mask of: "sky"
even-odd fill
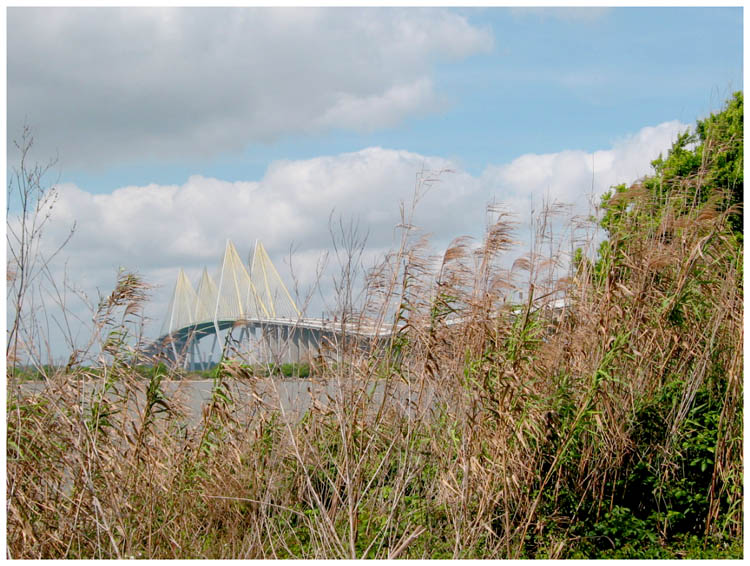
[[[650,172],[650,161],[667,151],[677,134],[720,107],[743,83],[743,8],[251,8],[20,8],[7,10],[7,162],[9,174],[19,158],[13,144],[26,124],[34,131],[34,160],[59,159],[49,178],[59,192],[43,245],[52,250],[75,222],[75,233],[52,267],[92,302],[111,289],[120,266],[137,271],[155,287],[146,314],[154,320],[148,331],[159,329],[180,267],[196,283],[204,266],[216,270],[227,239],[233,240],[244,259],[260,238],[283,277],[290,278],[290,249],[294,275],[302,290],[313,284],[316,264],[331,246],[330,217],[356,222],[368,236],[365,257],[372,262],[392,246],[401,202],[410,200],[418,172],[447,170],[418,206],[415,223],[431,234],[437,251],[458,235],[481,236],[488,202],[501,202],[519,218],[521,233],[532,206],[546,198],[571,203],[573,213],[587,214],[590,203],[614,184],[631,182]],[[325,278],[309,310],[316,317],[330,304],[331,281]],[[8,222],[15,221],[12,202]]]

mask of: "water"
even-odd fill
[[[286,379],[259,378],[251,380],[226,380],[232,403],[230,408],[242,419],[252,419],[259,411],[268,412],[279,411],[292,420],[299,420],[313,405],[322,410],[349,406],[354,403],[366,403],[372,411],[378,409],[386,392],[386,384],[382,381],[365,384],[348,381],[301,379],[290,378]],[[210,380],[162,381],[162,390],[168,404],[179,406],[184,411],[189,423],[193,425],[199,423],[212,397],[214,382]],[[434,395],[428,390],[420,397],[418,390],[402,383],[392,383],[387,391],[389,403],[407,414],[415,411],[418,403],[423,409],[431,403]],[[20,385],[22,396],[41,394],[55,398],[55,385],[42,382],[27,382]],[[131,409],[134,413],[143,407],[147,382],[143,381],[136,384],[136,394]],[[90,400],[95,389],[101,388],[101,381],[88,381],[82,388],[82,400]]]

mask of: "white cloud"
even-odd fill
[[[227,237],[234,241],[245,260],[256,238],[261,239],[284,278],[289,281],[288,254],[294,244],[294,270],[303,291],[313,283],[316,263],[330,247],[329,215],[358,222],[362,232],[369,232],[367,255],[369,262],[392,245],[401,202],[410,200],[418,171],[454,169],[443,175],[418,206],[415,223],[433,235],[437,248],[461,234],[479,237],[484,231],[485,207],[490,201],[505,202],[522,222],[527,221],[530,196],[539,205],[543,196],[575,205],[574,212],[585,213],[591,192],[596,197],[613,184],[633,181],[650,172],[650,161],[669,148],[674,137],[687,126],[675,121],[648,128],[614,142],[611,148],[591,153],[579,151],[524,155],[507,164],[488,166],[480,176],[472,176],[444,158],[375,147],[356,152],[296,161],[273,162],[262,179],[250,182],[231,182],[194,175],[183,185],[124,187],[109,194],[92,194],[70,183],[59,187],[60,198],[54,211],[54,223],[47,235],[52,242],[62,237],[67,226],[76,220],[79,229],[64,252],[72,278],[94,295],[94,289],[110,289],[118,266],[136,269],[151,283],[160,286],[147,313],[155,319],[162,317],[180,266],[196,281],[204,265],[216,270]],[[323,304],[315,298],[310,311],[318,316]],[[323,280],[323,294],[331,290],[330,280]]]
[[[433,91],[432,81],[423,77],[409,84],[392,86],[386,92],[364,97],[360,97],[347,93],[341,93],[336,97],[336,101],[320,118],[313,121],[313,128],[339,127],[363,131],[371,131],[395,125],[406,115],[417,113],[426,113],[438,107]]]
[[[482,176],[484,186],[494,186],[506,199],[515,211],[529,212],[529,196],[536,200],[537,209],[543,198],[573,204],[577,213],[587,213],[589,201],[598,202],[598,197],[613,185],[625,182],[631,182],[651,172],[650,162],[669,149],[677,134],[686,130],[688,126],[677,121],[669,121],[654,127],[645,127],[635,134],[615,141],[611,149],[589,152],[568,150],[557,153],[524,155],[507,164],[487,167]]]
[[[43,136],[47,155],[59,148],[68,167],[101,165],[136,159],[215,155],[225,151],[240,151],[252,142],[270,141],[286,134],[343,128],[366,131],[394,125],[411,114],[433,111],[441,106],[431,78],[434,63],[461,59],[492,48],[493,38],[490,30],[473,26],[460,14],[438,9],[135,9],[10,8],[8,14],[8,133],[12,140],[27,119]]]

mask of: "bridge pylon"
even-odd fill
[[[163,342],[162,354],[166,354],[171,360],[185,365],[196,357],[197,341],[205,336],[213,334],[212,354],[217,349],[220,332],[238,326],[246,328],[239,336],[250,338],[256,334],[247,330],[266,324],[279,325],[283,319],[288,324],[300,319],[301,314],[260,240],[256,241],[252,261],[247,269],[231,240],[227,240],[224,253],[215,278],[204,268],[196,290],[190,282],[182,268],[180,270],[161,330],[159,341]]]

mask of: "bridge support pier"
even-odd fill
[[[306,336],[306,349],[307,359],[308,363],[312,361],[317,355],[319,351],[320,347],[320,333],[317,334],[310,329],[303,329]]]
[[[298,357],[300,363],[304,363],[308,362],[309,355],[309,351],[308,330],[303,328],[297,328],[298,344]]]
[[[210,321],[183,328],[171,335],[164,335],[152,348],[154,358],[172,362],[181,367],[193,369],[204,369],[211,363],[217,363],[225,342],[222,337],[225,333],[235,331],[237,339],[231,341],[233,350],[226,355],[239,357],[244,363],[257,364],[310,363],[321,355],[336,356],[338,351],[337,345],[350,349],[352,340],[363,348],[380,338],[363,333],[347,333],[346,329],[333,326],[327,321],[309,320],[295,321],[291,319],[259,319],[255,320],[232,320]],[[200,340],[211,340],[201,347]]]

